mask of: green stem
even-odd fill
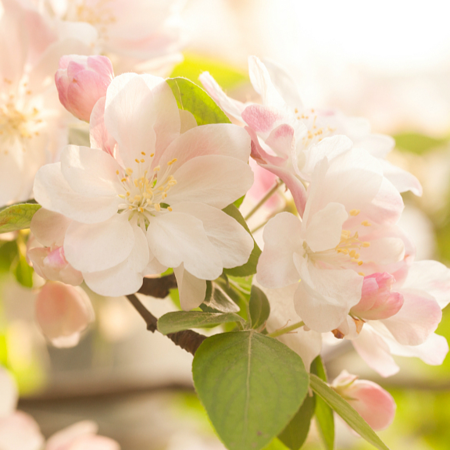
[[[268,334],[269,337],[273,337],[274,338],[290,332],[304,326],[304,322],[302,321],[300,321],[288,327],[284,328],[278,330]]]
[[[252,217],[257,210],[270,198],[283,183],[281,180],[277,180],[275,184],[266,194],[244,218],[246,221]]]

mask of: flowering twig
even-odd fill
[[[172,289],[177,288],[176,280],[174,274],[170,274],[159,278],[144,278],[142,287],[139,289],[138,293],[151,296],[157,298],[166,298],[169,294],[169,290]]]
[[[206,336],[204,336],[191,330],[186,330],[175,333],[167,334],[167,337],[173,341],[177,345],[184,349],[186,351],[194,355],[197,349],[206,338]],[[154,332],[157,330],[157,319],[140,301],[136,295],[132,294],[126,296],[130,302],[147,324],[147,330]]]
[[[281,180],[277,180],[274,185],[249,213],[245,216],[245,220],[246,220],[250,219],[257,210],[272,196],[283,183]]]

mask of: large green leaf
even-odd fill
[[[314,394],[306,397],[301,407],[287,426],[277,437],[291,450],[300,450],[307,437],[310,428],[310,424],[315,411],[316,396]]]
[[[220,314],[222,313],[215,313],[192,311],[178,311],[168,313],[159,318],[157,325],[159,331],[165,335],[192,328],[197,328],[231,322],[239,322],[244,323],[244,320],[236,314],[230,313]]]
[[[29,228],[32,218],[36,211],[42,207],[37,204],[22,203],[24,204],[17,204],[6,207],[0,210],[0,233],[5,233],[19,230]]]
[[[270,313],[270,305],[266,295],[261,289],[256,286],[252,286],[249,304],[249,312],[252,324],[252,329],[257,329],[264,326],[269,317]]]
[[[258,261],[261,251],[254,240],[254,247],[248,261],[243,265],[235,268],[229,269],[224,269],[224,272],[228,275],[240,277],[246,277],[255,274]],[[230,205],[223,209],[223,211],[236,220],[250,233],[250,231],[242,215],[238,209],[235,205]]]
[[[412,133],[402,133],[394,136],[397,148],[411,153],[422,154],[426,153],[428,151],[448,143],[448,138],[444,138],[436,139],[436,138],[417,133],[410,132]]]
[[[213,336],[205,340],[195,354],[193,365],[193,377],[197,392],[220,438],[230,450],[260,450],[280,433],[298,410],[308,391],[308,375],[301,359],[298,355],[280,342],[252,330],[248,331],[226,333]]]
[[[191,81],[185,78],[179,77],[165,80],[172,90],[180,109],[189,111],[195,118],[198,125],[222,123],[230,123],[230,121],[223,111],[219,108],[212,98],[201,88]]]
[[[316,421],[318,430],[326,450],[334,450],[335,431],[334,416],[333,411],[327,403],[320,397],[316,397],[315,419]],[[327,382],[327,378],[324,366],[321,357],[317,356],[311,365],[311,372],[318,376],[322,381]]]
[[[346,421],[346,423],[362,437],[379,450],[389,450],[387,446],[386,446],[372,429],[350,404],[332,389],[327,384],[314,374],[310,374],[310,385],[314,392],[319,396],[338,414]]]

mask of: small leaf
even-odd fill
[[[300,450],[307,437],[310,428],[310,424],[315,411],[315,404],[316,396],[312,395],[306,397],[301,407],[285,429],[277,437],[291,450]]]
[[[30,227],[31,220],[36,211],[40,209],[42,205],[36,204],[22,203],[8,206],[0,210],[0,233],[5,233],[18,230],[25,229]]]
[[[164,315],[158,320],[157,327],[160,332],[165,335],[192,328],[198,328],[230,322],[239,322],[243,323],[245,321],[239,316],[232,313],[220,314],[222,313],[214,313],[191,311],[190,312],[184,311],[179,311],[177,312],[171,312]]]
[[[315,420],[316,420],[318,430],[326,450],[334,450],[335,431],[335,427],[333,410],[330,407],[321,397],[316,396]],[[325,382],[327,382],[327,378],[324,366],[321,357],[317,356],[311,365],[311,373],[313,373]]]
[[[241,197],[240,198],[233,202],[233,206],[234,205],[238,208],[240,207],[243,202],[245,198],[245,195]]]
[[[346,423],[362,437],[379,450],[389,450],[387,446],[386,446],[372,429],[356,411],[351,407],[349,403],[345,400],[316,375],[312,374],[310,376],[310,385],[314,392],[319,396],[338,414],[346,421]]]
[[[229,269],[224,269],[224,272],[228,275],[240,277],[244,277],[255,274],[258,261],[261,251],[254,240],[254,247],[248,261],[243,265],[235,268]],[[236,220],[251,234],[246,222],[238,209],[232,204],[223,209],[224,212]]]
[[[191,81],[185,78],[178,77],[165,80],[172,90],[172,91],[177,101],[179,108],[191,112],[195,118],[198,125],[222,123],[231,123],[227,116],[225,114],[208,94],[201,88]]]
[[[218,434],[229,450],[260,450],[280,433],[298,410],[308,390],[308,375],[301,359],[297,354],[278,341],[251,330],[247,331],[219,334],[206,339],[201,345],[194,356],[193,369],[194,383],[199,397],[206,409],[210,419]]]
[[[18,255],[17,263],[14,268],[13,272],[18,283],[23,286],[27,288],[33,288],[33,270],[28,264],[24,255]]]
[[[249,312],[252,324],[252,328],[257,329],[261,327],[265,324],[269,317],[270,313],[270,305],[268,300],[265,294],[261,289],[256,286],[252,286],[249,304]]]

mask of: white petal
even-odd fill
[[[264,289],[270,303],[271,311],[267,326],[268,330],[272,332],[281,328],[292,325],[302,320],[295,310],[294,305],[294,294],[297,287],[297,282],[284,288],[276,289]],[[322,343],[321,334],[311,330],[307,331],[303,328],[299,328],[293,332],[282,335],[278,339],[300,355],[307,370],[308,370],[313,359],[320,354]]]
[[[95,223],[102,222],[108,219],[118,211],[119,197],[105,196],[100,196],[92,197],[80,194],[74,191],[67,182],[63,176],[61,170],[61,163],[43,165],[38,172],[35,179],[34,190],[34,198],[45,208],[59,213],[74,220],[85,223]]]
[[[135,159],[141,160],[141,152],[149,154],[154,152],[156,141],[156,135],[153,128],[154,120],[154,106],[152,93],[143,79],[138,76],[129,76],[132,74],[125,74],[115,78],[112,82],[107,91],[104,119],[108,134],[118,142],[118,151],[124,164],[134,170],[138,168]]]
[[[416,195],[421,196],[423,191],[421,185],[419,181],[415,176],[408,172],[392,164],[387,161],[382,161],[383,171],[385,176],[395,187],[399,192],[403,192],[410,191]]]
[[[388,377],[397,373],[399,369],[391,355],[389,347],[382,337],[377,334],[366,324],[361,331],[357,339],[352,341],[353,346],[357,352],[366,363],[370,367],[384,377]]]
[[[17,411],[7,418],[0,420],[0,448],[3,450],[41,450],[44,443],[44,439],[39,429],[38,425],[32,417],[20,411]]]
[[[262,286],[270,288],[280,288],[298,282],[299,278],[299,274],[294,262],[294,252],[302,252],[301,224],[298,218],[288,212],[283,212],[271,219],[264,228],[263,237],[265,245],[262,253],[258,261],[256,279]]]
[[[171,205],[183,202],[196,202],[205,203],[220,209],[224,208],[243,195],[249,190],[253,183],[253,173],[248,164],[231,157],[215,155],[210,155],[206,156],[199,156],[188,161],[172,174],[177,182],[177,184],[171,188],[168,194],[167,202]]]
[[[177,267],[184,263],[185,270],[198,278],[211,280],[217,278],[222,273],[223,267],[220,255],[209,240],[200,220],[190,215],[181,213],[172,212],[168,212],[151,219],[147,232],[147,237],[151,251],[160,263],[168,267]]]
[[[117,197],[116,186],[119,184],[117,171],[122,169],[113,157],[101,150],[84,147],[69,145],[61,152],[61,170],[64,177],[73,190],[83,195],[90,196],[108,196]]]
[[[14,379],[7,370],[0,366],[0,422],[3,417],[6,417],[13,413],[16,408],[17,403],[18,399],[18,389],[16,383]]]
[[[33,233],[39,243],[47,247],[58,246],[62,246],[66,231],[71,222],[71,220],[60,214],[41,208],[34,215],[31,222],[30,227],[31,232]]]
[[[181,203],[173,207],[173,211],[189,214],[201,220],[209,240],[214,246],[220,254],[224,268],[231,268],[241,266],[247,262],[254,246],[254,242],[250,234],[233,218],[224,212],[216,208],[200,203]]]
[[[4,148],[0,153],[0,206],[3,206],[9,203],[17,200],[22,188],[23,183],[22,174],[22,162],[20,157],[16,155],[17,151],[23,151],[19,148],[14,149],[8,149],[8,151],[5,155]]]
[[[406,279],[402,287],[406,288],[419,289],[433,296],[436,300],[442,309],[450,303],[450,270],[442,264],[436,261],[420,261],[414,263],[410,268]]]
[[[244,104],[228,97],[211,75],[207,72],[203,72],[199,77],[199,79],[208,93],[220,107],[220,108],[224,110],[226,114],[238,120],[242,120],[241,115],[242,111],[244,108]]]
[[[335,270],[318,268],[296,254],[293,259],[300,274],[301,281],[295,295],[295,307],[297,312],[303,319],[306,325],[313,330],[320,332],[330,331],[337,328],[344,321],[352,306],[358,303],[361,297],[363,278],[352,270],[339,269]]]
[[[210,124],[192,128],[174,140],[171,144],[165,151],[158,163],[162,168],[176,157],[177,161],[174,167],[178,168],[186,162],[198,156],[215,155],[220,155],[239,159],[240,161],[247,162],[249,158],[251,149],[251,144],[249,135],[243,128],[230,124]]]
[[[251,82],[256,92],[260,93],[264,105],[279,108],[283,108],[287,105],[285,101],[272,83],[269,73],[263,63],[255,56],[249,56],[249,74]]]
[[[134,235],[134,245],[130,254],[123,262],[112,268],[102,271],[85,274],[85,280],[87,285],[95,292],[101,295],[114,297],[118,296],[131,294],[137,292],[142,285],[143,279],[143,273],[149,261],[149,250],[146,236],[142,229],[135,225],[132,227]]]
[[[367,134],[359,139],[355,139],[355,143],[354,148],[360,149],[369,153],[373,156],[377,158],[385,158],[390,151],[395,147],[395,140],[390,136],[379,134]],[[350,138],[353,139],[353,136]]]
[[[206,281],[197,278],[184,269],[183,264],[178,267],[174,268],[174,272],[179,290],[180,302],[182,309],[186,311],[198,307],[204,300],[206,292]]]
[[[418,345],[423,343],[436,329],[442,317],[441,309],[433,297],[421,290],[409,289],[401,289],[400,292],[404,298],[404,302],[402,307],[398,313],[391,317],[381,322],[386,326],[393,336],[400,344],[407,345]]]
[[[180,133],[183,134],[187,131],[198,126],[195,118],[192,113],[186,110],[179,110],[180,120]]]
[[[441,365],[443,362],[448,352],[449,348],[446,338],[436,334],[432,334],[424,343],[416,346],[404,346],[399,344],[392,340],[388,342],[389,347],[392,353],[395,355],[410,357],[418,357],[426,363],[430,365]]]
[[[83,276],[87,272],[97,272],[111,268],[123,262],[130,254],[134,246],[135,238],[133,228],[130,224],[126,215],[120,215],[116,214],[108,220],[104,222],[93,224],[85,224],[74,222],[68,227],[64,244],[64,250],[66,259],[74,268],[83,272]]]
[[[287,105],[293,109],[297,108],[300,109],[303,105],[302,101],[299,94],[297,86],[292,76],[287,72],[285,68],[279,65],[273,61],[268,59],[263,59],[262,62],[263,62],[273,84]]]
[[[348,217],[348,215],[343,205],[336,203],[329,203],[326,207],[319,211],[314,215],[306,226],[306,240],[308,245],[313,252],[317,252],[332,249],[338,245],[341,238],[342,226]]]
[[[98,427],[95,422],[87,421],[82,421],[61,430],[51,436],[47,441],[45,450],[60,450],[66,446],[71,444],[74,439],[81,436],[88,435],[93,435],[97,433]]]

